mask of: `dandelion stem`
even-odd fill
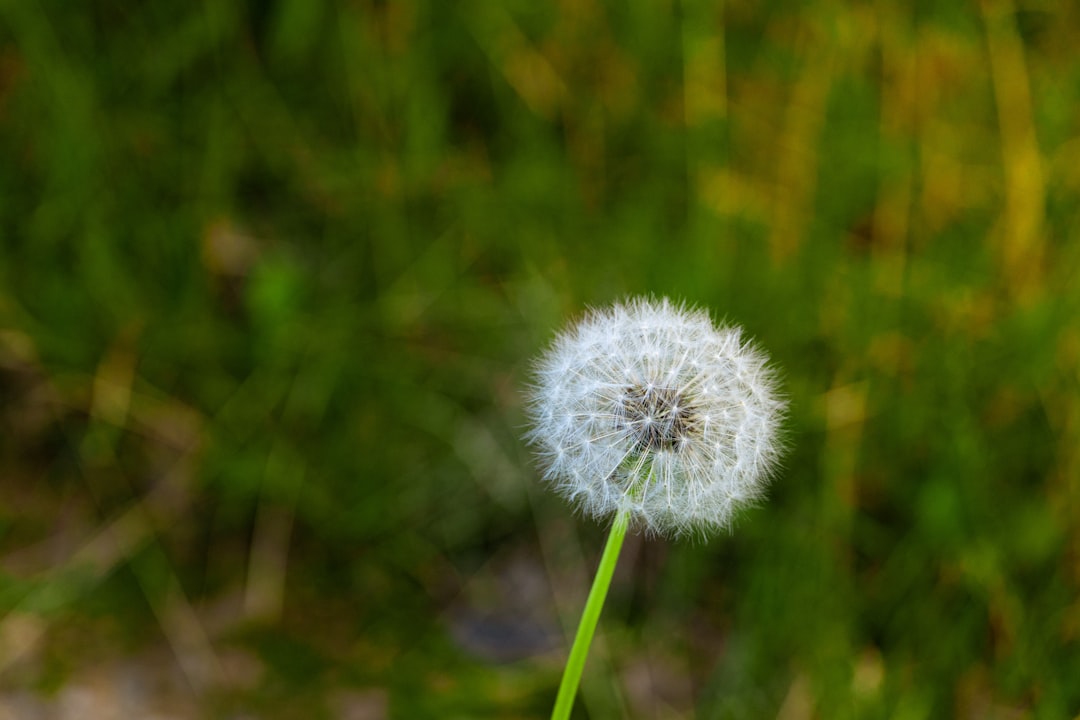
[[[552,715],[552,720],[567,720],[570,716],[574,700],[580,681],[589,649],[614,571],[627,530],[629,515],[628,511],[622,510],[617,513],[606,544],[564,671]]]

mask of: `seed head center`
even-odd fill
[[[650,383],[647,387],[638,385],[627,387],[620,399],[620,406],[617,411],[617,423],[620,429],[629,431],[639,451],[677,450],[696,424],[697,413],[695,407],[675,389],[657,386]]]

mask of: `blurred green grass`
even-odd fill
[[[496,662],[458,635],[460,612],[496,613],[513,624],[573,623],[603,535],[540,488],[521,439],[528,360],[582,307],[641,292],[684,298],[746,328],[777,360],[791,401],[790,454],[767,503],[709,544],[630,543],[601,625],[606,637],[586,672],[582,717],[1064,717],[1080,712],[1078,509],[1080,502],[1080,203],[1080,13],[1070,5],[1041,2],[908,3],[453,3],[278,0],[208,4],[91,2],[80,6],[3,0],[0,20],[0,687],[54,698],[87,667],[163,645],[207,716],[331,717],[351,709],[371,717],[546,717],[565,650],[556,642]],[[510,602],[496,588],[519,568],[542,568],[543,590]]]

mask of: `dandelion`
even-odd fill
[[[744,340],[738,327],[714,327],[707,313],[660,300],[637,299],[592,313],[559,337],[538,364],[530,405],[533,427],[529,436],[546,468],[544,476],[561,495],[599,520],[625,509],[633,524],[660,535],[707,534],[730,525],[736,510],[758,499],[778,456],[777,430],[784,408],[765,357]]]
[[[566,670],[553,717],[568,717],[586,654],[626,530],[632,524],[648,533],[670,536],[705,535],[730,526],[736,512],[759,498],[779,456],[778,428],[785,412],[766,358],[747,341],[738,327],[714,326],[707,312],[660,300],[639,298],[589,313],[582,321],[559,335],[537,365],[528,408],[533,424],[529,437],[543,463],[545,480],[576,507],[600,520],[614,517],[608,542]]]

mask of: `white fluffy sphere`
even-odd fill
[[[706,534],[729,525],[736,510],[760,497],[778,458],[778,431],[785,411],[765,356],[742,338],[738,327],[715,327],[706,312],[660,300],[638,298],[593,312],[561,334],[537,364],[528,404],[533,426],[528,436],[543,462],[545,479],[564,497],[599,520],[625,508],[635,526],[663,535]]]

